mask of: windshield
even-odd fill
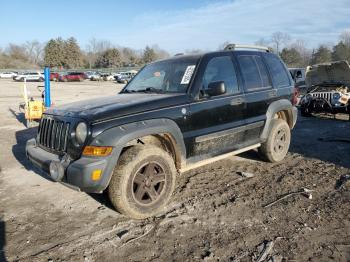
[[[122,92],[124,93],[137,92],[148,92],[171,93],[185,93],[189,84],[195,69],[197,62],[198,58],[184,58],[182,59],[174,59],[156,62],[146,66],[137,74]]]

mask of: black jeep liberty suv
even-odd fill
[[[107,189],[112,203],[117,210],[132,218],[141,219],[156,215],[162,211],[168,202],[174,189],[177,175],[188,170],[238,153],[257,148],[263,159],[273,162],[282,161],[289,149],[292,129],[296,123],[297,111],[293,104],[294,98],[294,90],[293,81],[284,63],[266,48],[230,44],[224,50],[197,55],[179,55],[146,65],[119,93],[113,96],[82,101],[48,109],[43,116],[38,129],[37,137],[27,142],[26,153],[31,162],[49,174],[52,179],[77,190],[100,193]]]

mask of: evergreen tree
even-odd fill
[[[116,67],[120,66],[121,62],[121,56],[119,50],[116,48],[110,48],[103,52],[97,59],[96,63],[96,67],[108,68],[112,67]]]
[[[63,66],[63,48],[62,43],[63,45],[63,40],[60,38],[56,38],[58,39],[53,39],[49,40],[44,49],[44,64],[51,67],[59,67]]]
[[[317,49],[315,53],[313,53],[311,61],[311,64],[316,64],[330,62],[332,58],[330,49],[323,45],[320,45],[318,49]]]
[[[342,60],[346,60],[350,62],[350,46],[348,46],[342,41],[341,40],[338,44],[333,47],[332,58],[335,61]]]
[[[296,48],[283,48],[283,49],[280,56],[281,56],[282,60],[289,66],[287,67],[301,67],[303,63],[301,54],[300,54]]]
[[[63,50],[64,55],[64,59],[63,63],[66,68],[77,68],[81,66],[82,66],[83,60],[83,56],[79,46],[76,39],[73,37],[71,37],[64,42],[64,52]]]
[[[157,58],[156,52],[155,52],[153,48],[151,48],[148,46],[146,46],[145,51],[144,49],[142,60],[145,64],[155,61]]]

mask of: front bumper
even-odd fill
[[[69,158],[65,156],[59,156],[45,150],[37,145],[35,139],[32,139],[28,141],[27,140],[26,151],[27,158],[36,166],[48,174],[52,178],[55,180],[50,174],[50,165],[52,161],[59,162],[64,166],[64,176],[58,182],[77,190],[92,193],[101,193],[108,185],[115,163],[113,160],[112,155],[107,157],[100,157],[96,158],[92,157],[82,157],[76,160],[69,160]],[[92,180],[91,175],[94,170],[102,170],[101,178],[97,181]]]

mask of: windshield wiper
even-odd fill
[[[121,92],[123,93],[131,93],[136,91],[134,90],[130,90],[126,89]]]
[[[159,89],[152,87],[146,87],[148,88],[137,90],[131,90],[135,92],[151,93],[164,93],[164,90],[163,89]]]

